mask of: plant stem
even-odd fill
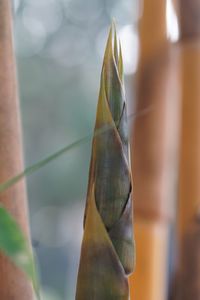
[[[2,182],[18,173],[23,169],[22,152],[19,109],[15,71],[15,62],[13,50],[12,35],[11,6],[11,1],[5,0],[1,0],[0,3],[0,182]],[[1,300],[29,300],[33,299],[33,295],[31,286],[24,274],[9,261],[9,259],[2,254],[0,254],[0,296]],[[0,195],[0,202],[15,218],[28,237],[29,235],[26,200],[26,191],[24,182],[22,181]]]
[[[169,237],[168,236],[170,224],[173,217],[175,195],[174,183],[176,182],[177,170],[177,164],[179,116],[179,100],[178,61],[179,57],[175,46],[171,45],[167,38],[166,13],[166,1],[154,0],[143,0],[143,13],[139,23],[140,57],[137,78],[137,95],[136,112],[147,105],[153,108],[151,111],[140,119],[135,120],[133,127],[132,166],[134,185],[134,189],[133,193],[135,208],[135,226],[137,262],[135,274],[130,277],[131,293],[131,299],[150,300],[164,300],[166,297],[167,286],[168,250]]]

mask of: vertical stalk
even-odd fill
[[[199,223],[197,217],[200,205],[200,136],[199,132],[200,124],[200,105],[199,101],[200,95],[200,87],[199,83],[200,73],[200,2],[197,0],[179,0],[180,9],[180,39],[179,44],[181,56],[181,63],[182,75],[181,79],[182,93],[182,113],[180,159],[179,199],[178,214],[178,245],[179,243],[178,261],[177,293],[174,298],[183,300],[190,299],[200,299],[200,273],[195,271],[195,267],[199,268],[199,255],[195,255],[199,250],[199,243],[197,235],[199,231]],[[191,269],[191,262],[193,266]]]
[[[166,298],[167,275],[168,239],[169,226],[174,213],[174,183],[176,176],[177,146],[178,148],[178,120],[179,104],[177,100],[179,91],[178,86],[178,49],[173,45],[169,44],[167,37],[166,14],[166,1],[154,0],[144,0],[144,9],[142,17],[139,24],[140,52],[141,52],[137,79],[137,98],[136,109],[138,112],[144,109],[149,109],[146,114],[137,118],[133,127],[133,140],[132,153],[134,189],[133,194],[135,206],[135,228],[136,250],[137,257],[136,264],[136,272],[130,277],[131,293],[131,299],[149,300],[153,300],[157,299],[162,300]]]
[[[180,24],[180,39],[181,41],[185,40],[198,39],[200,34],[200,17],[199,19],[200,12],[199,14],[200,8],[200,2],[197,0],[190,0],[192,1],[186,0],[179,0]]]
[[[200,177],[200,137],[199,133],[200,123],[200,102],[199,104],[200,90],[199,80],[200,72],[200,49],[199,45],[200,40],[192,38],[191,40],[188,39],[180,41],[181,49],[182,84],[182,127],[180,161],[180,174],[179,197],[179,225],[180,235],[183,235],[189,223],[193,218],[200,204],[200,187],[199,183]]]
[[[20,125],[20,121],[17,92],[15,70],[15,62],[13,50],[12,35],[11,9],[10,5],[11,1],[7,0],[0,0],[0,182],[2,182],[22,171],[23,167]],[[22,272],[11,263],[9,259],[2,254],[0,254],[0,296],[1,300],[29,300],[33,299],[31,286]],[[29,234],[27,218],[26,195],[25,185],[24,182],[20,182],[6,191],[0,194],[0,201],[4,206],[14,217],[28,237]]]
[[[192,299],[199,300],[200,298],[200,283],[199,285],[200,279],[200,217],[198,212],[189,224],[182,240],[181,255],[181,263],[179,267],[179,277],[177,294],[175,299],[184,300],[188,300]]]
[[[160,51],[167,43],[167,35],[166,12],[166,0],[162,1],[156,0],[149,0],[151,1],[144,0],[140,0],[142,12],[141,18],[139,22],[139,27],[140,49],[140,53],[139,70],[144,66],[149,63],[151,59],[156,57],[156,56]]]
[[[198,19],[195,15],[199,14],[200,4],[198,1],[191,0],[191,1],[182,0],[180,3],[180,26],[181,38],[180,42],[181,52],[182,82],[182,133],[180,159],[180,165],[179,204],[179,225],[180,235],[182,237],[188,225],[195,215],[200,203],[200,189],[199,185],[200,173],[199,163],[200,157],[199,153],[200,149],[200,138],[199,134],[200,118],[199,119],[200,111],[199,97],[200,93],[199,79],[200,71],[199,72],[200,65],[200,53],[199,40],[200,28],[198,28]]]

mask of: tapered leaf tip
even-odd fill
[[[114,18],[112,18],[112,22],[111,25],[114,29],[115,31],[116,29],[116,22]]]
[[[114,34],[114,56],[116,64],[117,66],[118,64],[119,56],[118,45],[118,41],[116,27],[115,23],[113,20]]]
[[[111,24],[108,37],[105,51],[104,59],[104,63],[103,66],[108,60],[109,62],[109,60],[112,55],[113,47],[112,47],[113,31],[113,25]]]
[[[119,42],[119,60],[118,65],[119,75],[122,82],[123,82],[124,71],[123,66],[123,60],[122,49],[120,39]]]

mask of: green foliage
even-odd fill
[[[18,225],[9,213],[0,205],[0,250],[12,260],[19,268],[23,270],[29,279],[31,280],[38,299],[40,299],[39,294],[39,289],[35,269],[34,258],[26,238]]]

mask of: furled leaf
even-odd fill
[[[133,271],[134,265],[134,250],[132,216],[132,206],[131,191],[132,187],[129,157],[129,152],[126,104],[123,83],[123,66],[121,48],[118,51],[118,43],[115,27],[113,47],[113,28],[111,28],[108,39],[103,64],[95,128],[95,133],[105,127],[110,128],[98,135],[94,134],[92,149],[87,197],[84,224],[84,235],[82,245],[77,287],[76,300],[128,300],[129,294],[127,276]]]
[[[18,267],[24,271],[27,276],[32,282],[35,291],[39,300],[39,291],[37,279],[35,269],[34,259],[27,240],[22,232],[20,228],[15,221],[7,211],[0,205],[0,250],[12,260]]]

